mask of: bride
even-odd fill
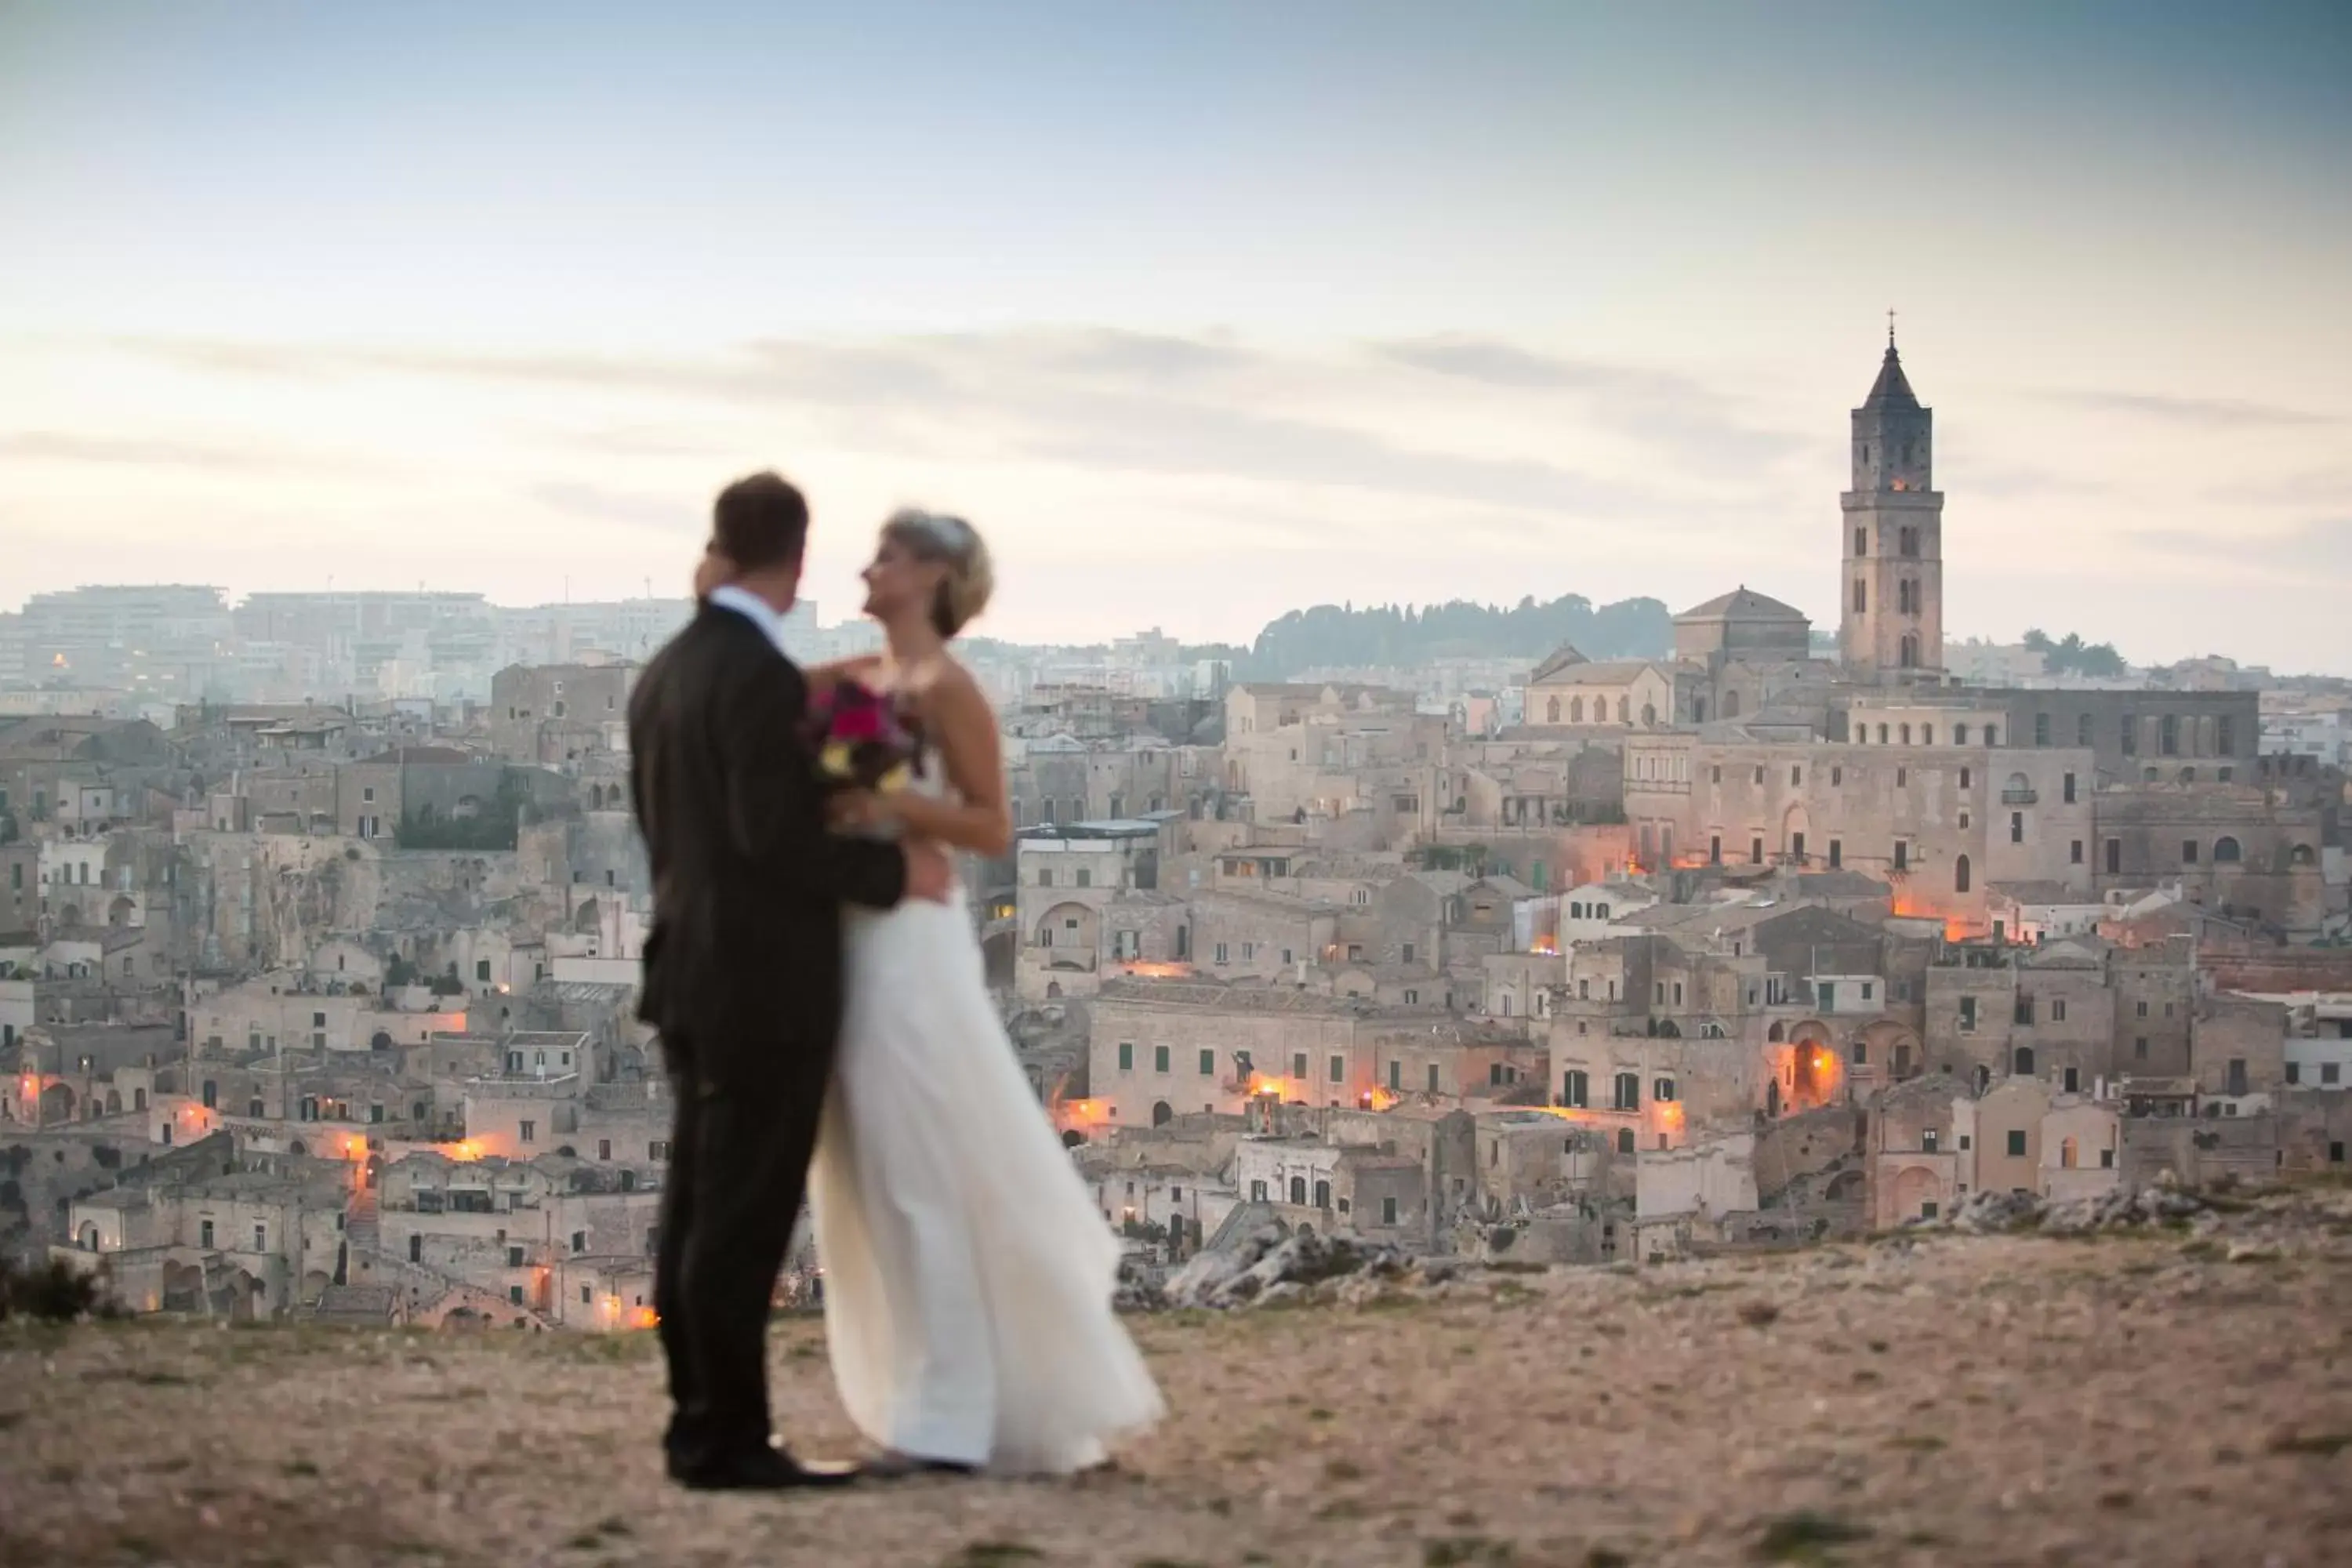
[[[855,1424],[887,1452],[872,1471],[1069,1472],[1102,1462],[1113,1439],[1151,1425],[1163,1410],[1157,1388],[1111,1306],[1119,1248],[1029,1088],[986,988],[981,948],[960,900],[846,913],[847,1001],[837,1066],[812,1169],[810,1203],[822,1264],[831,1359],[843,1401]],[[986,605],[993,578],[985,543],[962,520],[906,510],[886,522],[866,581],[866,610],[887,632],[887,653],[832,668],[899,700],[927,742],[917,783],[894,795],[845,796],[835,814],[840,826],[902,834],[992,858],[1006,853],[1013,837],[994,713],[973,677],[946,646]]]

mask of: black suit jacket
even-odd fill
[[[746,616],[709,605],[646,668],[629,702],[632,789],[636,817],[647,845],[655,889],[655,919],[646,944],[639,1017],[658,1030],[670,1068],[719,1089],[821,1085],[831,1068],[843,1001],[842,904],[889,908],[902,897],[906,866],[897,845],[828,834],[813,757],[800,731],[808,698],[803,676]]]

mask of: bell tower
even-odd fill
[[[1933,488],[1933,412],[1917,402],[1899,360],[1890,311],[1889,339],[1881,370],[1863,405],[1852,411],[1852,486],[1841,498],[1843,529],[1840,658],[1851,677],[1871,684],[1939,683],[1943,662],[1941,528],[1942,495]]]

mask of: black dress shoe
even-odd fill
[[[693,1490],[776,1490],[847,1486],[857,1479],[858,1469],[854,1466],[814,1461],[800,1462],[780,1449],[767,1447],[689,1461],[673,1455],[668,1469],[672,1479]]]
[[[902,1479],[929,1475],[971,1476],[979,1473],[979,1466],[964,1462],[928,1458],[894,1451],[881,1455],[862,1464],[861,1475],[872,1479],[885,1480]]]

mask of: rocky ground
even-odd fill
[[[520,1338],[154,1324],[0,1328],[0,1563],[909,1564],[928,1568],[1284,1564],[1386,1568],[1761,1563],[2304,1565],[2352,1563],[2352,1191],[2326,1189],[2072,1233],[1919,1233],[1779,1257],[1606,1270],[1476,1271],[1444,1280],[1335,1281],[1239,1312],[1162,1312],[1132,1319],[1171,1397],[1172,1418],[1108,1472],[1070,1481],[915,1482],[821,1498],[688,1497],[664,1484],[654,1448],[661,1394],[650,1336]],[[828,1384],[817,1322],[779,1324],[774,1342],[781,1419],[814,1450],[852,1447]]]

